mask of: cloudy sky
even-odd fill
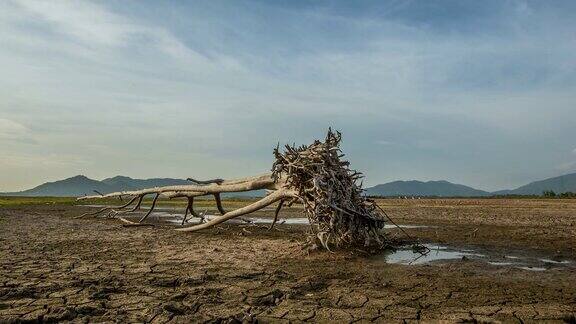
[[[355,169],[365,172],[367,185],[402,179],[436,180],[443,179],[488,190],[511,188],[534,180],[576,171],[576,1],[534,1],[514,0],[331,1],[64,1],[0,0],[0,191],[22,190],[44,182],[80,174],[99,179],[120,174],[135,177],[236,177],[266,172],[272,165],[272,149],[278,143],[306,143],[323,136],[329,125],[344,132],[343,148]]]

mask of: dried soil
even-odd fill
[[[574,322],[576,309],[576,271],[572,268],[533,272],[510,267],[497,267],[474,261],[455,261],[413,266],[387,264],[378,259],[355,252],[308,252],[300,247],[306,226],[280,225],[277,230],[269,231],[263,227],[228,225],[194,234],[178,233],[167,226],[124,228],[118,221],[99,219],[74,219],[84,208],[61,205],[38,206],[0,207],[0,322],[59,322],[63,321],[118,322],[229,322],[248,321],[269,322],[331,321],[344,322],[397,322],[425,320],[526,322],[544,320]],[[493,249],[513,248],[528,254],[559,255],[576,261],[576,201],[535,200],[384,200],[380,203],[398,223],[430,225],[435,227],[409,230],[410,234],[424,241],[464,244]]]

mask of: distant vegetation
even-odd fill
[[[0,207],[8,206],[31,205],[48,205],[57,203],[60,204],[72,204],[75,202],[75,198],[69,197],[0,197]]]
[[[543,197],[552,198],[576,198],[576,193],[572,192],[565,192],[557,194],[554,191],[550,190],[546,190],[545,192],[544,190],[542,195]]]

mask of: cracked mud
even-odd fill
[[[352,252],[307,252],[299,245],[306,227],[299,225],[280,225],[277,230],[269,231],[263,226],[228,225],[194,234],[176,233],[168,226],[124,228],[117,221],[100,219],[72,219],[85,209],[64,205],[0,207],[0,322],[118,321],[123,322],[304,322],[408,322],[422,320],[527,322],[544,320],[573,323],[576,306],[576,271],[570,267],[537,272],[504,266],[495,266],[472,260],[459,260],[411,266],[390,264]],[[467,245],[497,251],[515,250],[522,255],[576,260],[576,200],[462,200],[382,200],[382,205],[396,221],[407,224],[429,225],[434,227],[407,229],[409,234],[426,242]],[[391,235],[401,235],[398,231],[391,230]],[[288,215],[298,215],[294,209]]]

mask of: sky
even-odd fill
[[[343,132],[342,148],[353,168],[365,173],[364,186],[398,180],[446,180],[488,190],[512,188],[540,179],[576,171],[576,1],[476,0],[368,1],[241,1],[68,1],[0,0],[0,191],[22,190],[46,182],[81,174],[97,179],[121,175],[139,178],[159,177],[232,178],[269,172],[273,161],[272,149],[279,143],[306,144],[323,137],[329,126]]]

